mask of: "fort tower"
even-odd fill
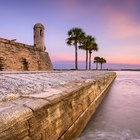
[[[43,25],[40,23],[38,23],[34,25],[34,46],[35,50],[42,51],[46,50],[45,49],[44,40],[44,29],[45,29]]]

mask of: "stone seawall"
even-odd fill
[[[48,72],[42,72],[20,73],[1,73],[0,76],[0,114],[0,139],[3,140],[73,140],[77,138],[86,125],[92,115],[93,114],[105,95],[109,87],[116,76],[115,72],[103,72],[81,71],[50,71]]]
[[[0,70],[7,71],[14,71],[12,70],[20,71],[27,70],[31,71],[36,70],[52,70],[53,68],[49,55],[47,52],[42,52],[35,50],[33,46],[20,43],[12,41],[5,39],[0,38]]]

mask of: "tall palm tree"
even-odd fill
[[[88,35],[84,37],[82,43],[82,45],[78,47],[81,49],[82,49],[86,50],[86,71],[88,68],[88,51],[92,49],[90,48],[93,48],[93,45],[95,40],[92,36]]]
[[[94,63],[96,63],[96,71],[98,68],[98,64],[100,59],[101,58],[97,56],[95,57],[94,58]]]
[[[91,57],[92,51],[98,51],[98,47],[97,43],[93,42],[94,43],[91,43],[89,50],[89,71],[91,68]],[[95,40],[95,39],[94,38],[94,40]]]
[[[85,35],[85,34],[81,28],[72,28],[72,29],[68,31],[68,35],[69,37],[67,39],[67,44],[70,45],[74,45],[75,47],[75,68],[77,71],[78,67],[78,47],[81,43],[83,39],[83,38]]]
[[[99,62],[101,65],[101,71],[102,69],[102,64],[107,62],[106,61],[102,56],[99,60]]]
[[[89,70],[91,67],[91,56],[92,50],[97,50],[97,44],[95,44],[95,38],[90,35],[88,35],[84,37],[81,47],[80,45],[79,48],[82,49],[86,50],[86,71],[88,68],[88,52],[89,54]]]

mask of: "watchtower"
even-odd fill
[[[46,50],[45,49],[44,40],[44,29],[45,29],[43,25],[41,23],[37,23],[36,25],[35,23],[33,30],[34,28],[34,46],[35,50],[42,51]]]

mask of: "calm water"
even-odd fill
[[[107,95],[104,99],[102,103],[94,115],[84,131],[78,139],[79,140],[140,140],[140,72],[130,72],[124,71],[122,72],[121,71],[117,72],[117,76],[118,75]]]
[[[140,71],[140,65],[128,64],[112,64],[106,63],[104,64],[103,65],[103,69],[111,69],[115,70],[128,69],[139,69]],[[74,62],[70,62],[64,61],[66,62],[53,62],[53,65],[55,69],[74,69],[75,63]],[[78,65],[79,69],[85,69],[85,62],[78,62]],[[94,69],[96,68],[95,64],[93,63],[92,62],[91,68]],[[99,68],[100,70],[100,65],[98,66]]]

